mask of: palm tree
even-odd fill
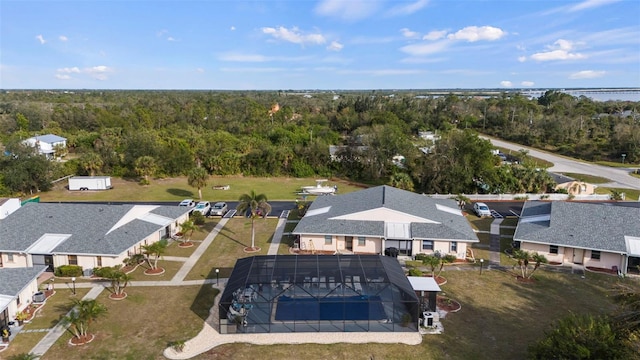
[[[436,278],[439,277],[442,271],[445,264],[449,263],[453,263],[456,259],[456,257],[452,255],[448,254],[441,257],[440,258],[440,265],[439,270],[436,276],[435,275]]]
[[[543,255],[537,253],[537,252],[533,252],[535,253],[531,254],[530,261],[534,262],[534,267],[530,274],[529,273],[528,278],[531,278],[534,272],[539,268],[542,263],[546,263],[548,262],[547,258]]]
[[[82,167],[90,176],[94,176],[98,171],[102,169],[104,162],[102,158],[98,153],[94,152],[89,152],[84,154],[79,158],[79,162]]]
[[[107,312],[107,308],[103,304],[99,303],[95,299],[83,300],[76,299],[74,302],[74,309],[67,316],[63,318],[64,322],[70,325],[70,330],[74,336],[76,338],[82,342],[86,342],[88,339],[88,330],[91,323]]]
[[[397,172],[390,176],[389,185],[395,187],[399,189],[410,191],[414,191],[414,185],[413,181],[410,176],[410,175],[404,172]]]
[[[207,187],[207,182],[209,175],[205,169],[201,167],[196,167],[191,170],[188,176],[188,183],[189,185],[198,189],[199,199],[202,200],[202,188]]]
[[[104,276],[106,278],[110,280],[114,296],[120,297],[124,294],[124,290],[128,284],[129,285],[131,280],[131,276],[126,273],[121,269],[123,265],[118,265],[111,268]]]
[[[526,267],[527,269],[529,262],[530,257],[531,259],[531,254],[524,250],[518,249],[516,250],[515,250],[513,254],[513,258],[516,260],[519,267],[521,271],[522,277],[523,278],[527,277],[526,276]]]
[[[192,220],[188,220],[186,221],[180,225],[181,231],[183,233],[183,237],[180,238],[182,244],[189,244],[192,236],[193,232],[199,228]],[[183,241],[185,235],[187,235],[188,233],[187,240]]]
[[[467,197],[462,194],[459,194],[452,198],[452,199],[456,201],[461,210],[464,209],[465,205],[471,201],[470,198]]]
[[[160,240],[162,241],[155,242],[147,245],[143,245],[142,248],[147,256],[147,261],[152,271],[158,269],[157,263],[159,259],[166,250],[167,244],[167,240]],[[150,260],[153,256],[153,262]]]
[[[251,250],[255,250],[255,234],[254,219],[261,215],[265,217],[271,212],[271,205],[267,201],[267,196],[264,194],[256,194],[253,189],[249,194],[243,194],[239,199],[239,203],[237,207],[237,211],[242,214],[248,213],[251,220]]]
[[[431,271],[431,276],[435,278],[435,271],[436,267],[440,264],[441,260],[438,256],[432,255],[427,255],[422,260],[423,264],[429,266],[429,267]]]
[[[149,183],[149,177],[154,175],[157,169],[157,165],[155,159],[151,156],[142,156],[137,158],[135,162],[135,170],[138,175],[143,177],[143,184],[148,185]]]

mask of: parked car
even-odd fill
[[[209,212],[211,207],[210,202],[206,201],[200,201],[202,202],[198,202],[194,209],[194,212],[200,212],[202,215],[207,216],[208,216]]]
[[[213,205],[213,206],[210,211],[210,216],[224,216],[228,211],[228,206],[226,202],[218,202]]]
[[[475,202],[473,208],[474,212],[478,217],[491,216],[491,212],[488,206],[484,203],[480,202]]]
[[[182,201],[181,201],[178,206],[189,207],[194,207],[196,204],[194,200],[192,199],[186,199]]]

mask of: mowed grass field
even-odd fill
[[[187,178],[182,177],[159,179],[153,179],[150,185],[140,185],[138,181],[112,177],[111,179],[112,189],[100,191],[70,191],[66,189],[68,182],[64,180],[59,182],[52,191],[39,193],[41,200],[50,202],[61,201],[173,201],[178,202],[186,198],[198,199],[198,190],[188,185]],[[253,190],[258,194],[265,193],[270,201],[280,200],[291,201],[300,198],[301,187],[315,185],[315,178],[293,178],[285,177],[261,178],[234,176],[232,177],[211,177],[202,191],[203,200],[212,201],[237,201],[241,195],[249,193]],[[355,184],[340,180],[330,180],[324,184],[330,186],[338,186],[338,193],[347,193],[362,189],[365,185]],[[229,185],[229,190],[214,190],[212,186]]]

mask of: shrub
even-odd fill
[[[63,266],[56,267],[54,272],[56,276],[63,277],[78,277],[83,275],[82,267],[77,265],[61,265]]]
[[[420,253],[415,255],[415,260],[418,261],[423,261],[426,257],[430,256],[429,255],[422,253]]]
[[[410,269],[409,270],[409,276],[421,276],[423,275],[422,271],[416,268],[412,268]]]
[[[191,213],[191,217],[195,225],[199,225],[200,226],[205,224],[205,218],[203,214],[199,212],[195,211],[194,211]]]

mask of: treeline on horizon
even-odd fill
[[[0,195],[26,194],[49,189],[51,180],[66,175],[108,174],[114,176],[147,178],[189,175],[195,168],[203,168],[211,175],[322,177],[336,176],[373,184],[387,184],[424,193],[529,192],[551,191],[554,182],[545,171],[541,171],[523,154],[522,165],[501,167],[500,159],[491,153],[492,145],[476,135],[480,133],[582,159],[619,161],[624,153],[628,163],[640,162],[640,103],[615,101],[597,102],[583,96],[576,97],[551,89],[535,100],[517,93],[504,93],[488,97],[449,94],[444,96],[418,96],[420,92],[402,91],[391,94],[378,91],[363,92],[215,91],[151,91],[79,90],[75,91],[5,91],[0,94],[0,139],[7,155],[0,160]],[[45,161],[21,145],[21,141],[36,134],[57,134],[68,139],[68,149],[56,149],[58,155],[68,154],[62,163]],[[442,137],[434,144],[418,137],[421,131],[431,131]],[[331,144],[340,146],[333,159],[328,151]],[[392,161],[397,154],[404,157],[401,163]]]

